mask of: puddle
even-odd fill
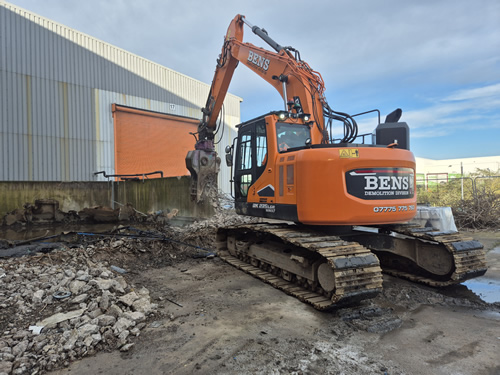
[[[484,302],[491,303],[500,302],[500,247],[496,247],[489,251],[486,256],[488,269],[487,273],[483,276],[469,280],[463,283],[467,288],[481,298]]]
[[[480,277],[478,278],[469,280],[463,283],[467,288],[477,295],[484,301],[488,303],[500,302],[500,280],[496,280],[485,277]]]
[[[492,320],[500,321],[500,312],[487,310],[485,311],[475,312],[475,314],[473,315],[480,317]]]
[[[489,251],[488,254],[489,256],[500,255],[500,247],[495,247],[495,248]]]

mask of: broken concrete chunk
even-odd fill
[[[43,290],[37,290],[33,295],[32,301],[37,304],[42,302],[43,299],[45,295],[45,291]]]
[[[79,317],[84,313],[84,309],[78,309],[80,310],[75,310],[64,313],[58,313],[51,316],[42,320],[42,321],[36,323],[37,326],[43,326],[49,328],[55,327],[58,323],[71,319]]]
[[[70,282],[69,286],[69,290],[70,290],[72,294],[76,295],[80,293],[82,289],[86,284],[86,282],[77,280],[74,280]]]
[[[114,280],[104,279],[99,279],[94,279],[90,281],[91,286],[92,285],[95,285],[102,290],[109,290],[114,284]]]
[[[118,301],[124,304],[125,305],[131,307],[134,302],[135,301],[139,299],[139,297],[135,292],[131,292],[119,298]]]
[[[105,279],[97,278],[99,279],[94,279],[89,282],[89,284],[94,285],[95,285],[102,290],[108,290],[123,293],[125,292],[124,288],[120,285],[120,283],[113,279]]]
[[[121,288],[125,289],[129,286],[128,285],[124,277],[122,276],[118,276],[114,279]],[[122,293],[124,293],[123,291]]]
[[[138,311],[143,313],[146,314],[150,313],[153,310],[154,306],[150,302],[149,298],[143,297],[133,302],[132,307],[134,311]]]
[[[91,319],[97,318],[99,316],[103,314],[102,310],[100,308],[96,308],[98,309],[93,310],[87,314]]]
[[[28,340],[23,340],[15,346],[13,347],[12,351],[12,355],[16,356],[14,357],[19,357],[23,355],[27,348],[28,348],[29,342]]]
[[[99,326],[97,325],[90,324],[86,324],[79,328],[78,327],[77,333],[79,338],[85,338],[94,334],[98,332],[99,332]]]
[[[125,344],[130,333],[128,330],[124,330],[118,335],[118,339],[121,343]]]
[[[144,287],[140,287],[142,288],[137,291],[137,292],[139,295],[144,297],[147,296],[149,297],[149,290],[146,288]]]
[[[126,330],[134,324],[133,321],[130,320],[125,318],[119,318],[118,320],[113,327],[113,331],[117,337],[122,331]]]
[[[112,326],[116,323],[116,319],[114,316],[110,315],[101,315],[97,317],[98,323],[98,325],[102,327],[107,326]]]
[[[72,302],[75,304],[79,304],[85,302],[88,298],[88,294],[81,294],[73,298]]]
[[[145,314],[139,311],[135,311],[133,312],[125,312],[122,316],[136,323],[138,323],[144,321],[146,318]]]
[[[102,311],[106,311],[109,307],[110,303],[110,295],[111,295],[109,291],[105,290],[106,291],[103,291],[101,298],[99,302],[99,306]]]
[[[78,338],[78,331],[75,329],[74,329],[70,331],[66,331],[65,334],[68,332],[69,332],[68,337],[65,344],[64,343],[63,349],[67,351],[72,350],[75,346],[75,344]]]
[[[123,312],[121,308],[115,304],[114,304],[110,306],[107,311],[107,314],[110,315],[115,316],[113,317],[117,318],[123,314]]]
[[[125,345],[120,348],[121,353],[122,352],[126,352],[130,350],[134,345],[134,343],[129,343]]]
[[[90,336],[88,336],[84,338],[83,343],[86,347],[90,347],[91,346],[93,342],[93,338]]]
[[[92,345],[94,345],[94,346],[102,340],[102,337],[100,333],[98,332],[96,333],[91,336],[93,340]]]
[[[78,270],[80,271],[77,271],[75,279],[79,281],[83,281],[86,282],[90,281],[91,277],[88,273],[82,270]]]
[[[0,362],[0,374],[10,374],[12,369],[12,365],[13,365],[11,361],[8,361],[4,359],[1,361]]]

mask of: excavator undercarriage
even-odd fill
[[[483,275],[487,270],[484,250],[481,243],[457,232],[436,230],[432,228],[401,224],[395,225],[378,226],[378,233],[360,231],[351,236],[347,236],[350,240],[358,242],[369,248],[377,255],[380,260],[383,271],[394,276],[400,277],[435,287],[443,287],[455,284]]]
[[[436,287],[452,285],[486,273],[485,255],[480,243],[456,233],[445,233],[407,225],[396,225],[354,230],[347,234],[328,234],[328,230],[322,231],[299,225],[258,223],[238,225],[219,229],[217,235],[217,246],[220,257],[230,264],[295,297],[320,311],[374,297],[382,290],[382,270],[387,273]]]

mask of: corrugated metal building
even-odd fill
[[[106,179],[93,173],[104,170],[107,174],[117,174],[117,123],[112,111],[112,104],[142,110],[142,116],[166,116],[171,121],[186,125],[186,136],[194,142],[194,138],[188,134],[195,127],[193,119],[199,120],[208,95],[209,85],[201,82],[62,25],[0,0],[0,165],[0,181],[93,181]],[[225,146],[235,137],[234,126],[240,122],[240,98],[228,94],[225,103],[225,132],[217,150],[223,156]],[[173,154],[173,145],[179,142],[176,131],[164,140],[164,152]],[[229,191],[229,169],[222,166],[219,181],[222,191]],[[142,164],[136,173],[149,173]],[[143,145],[146,153],[149,145]],[[184,161],[185,153],[180,157]]]

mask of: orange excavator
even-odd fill
[[[195,149],[187,154],[186,164],[192,176],[192,194],[199,200],[207,181],[218,174],[220,161],[214,149],[214,139],[223,102],[236,67],[241,62],[276,89],[284,100],[283,108],[237,125],[238,135],[233,145],[226,148],[226,162],[233,170],[235,208],[238,214],[271,219],[264,223],[244,224],[220,228],[217,235],[218,254],[229,263],[321,310],[337,305],[373,297],[382,290],[382,271],[434,286],[444,286],[457,283],[486,273],[485,255],[480,243],[455,232],[442,232],[407,224],[416,215],[415,160],[409,149],[409,130],[407,124],[399,121],[402,113],[399,109],[388,115],[376,128],[374,144],[360,143],[355,116],[332,110],[324,97],[325,88],[322,76],[301,59],[299,51],[291,47],[283,47],[272,39],[265,30],[250,24],[243,15],[237,15],[229,26],[199,127]],[[243,42],[243,29],[245,24],[276,52],[271,51]],[[335,140],[336,125],[341,125],[343,135]]]

